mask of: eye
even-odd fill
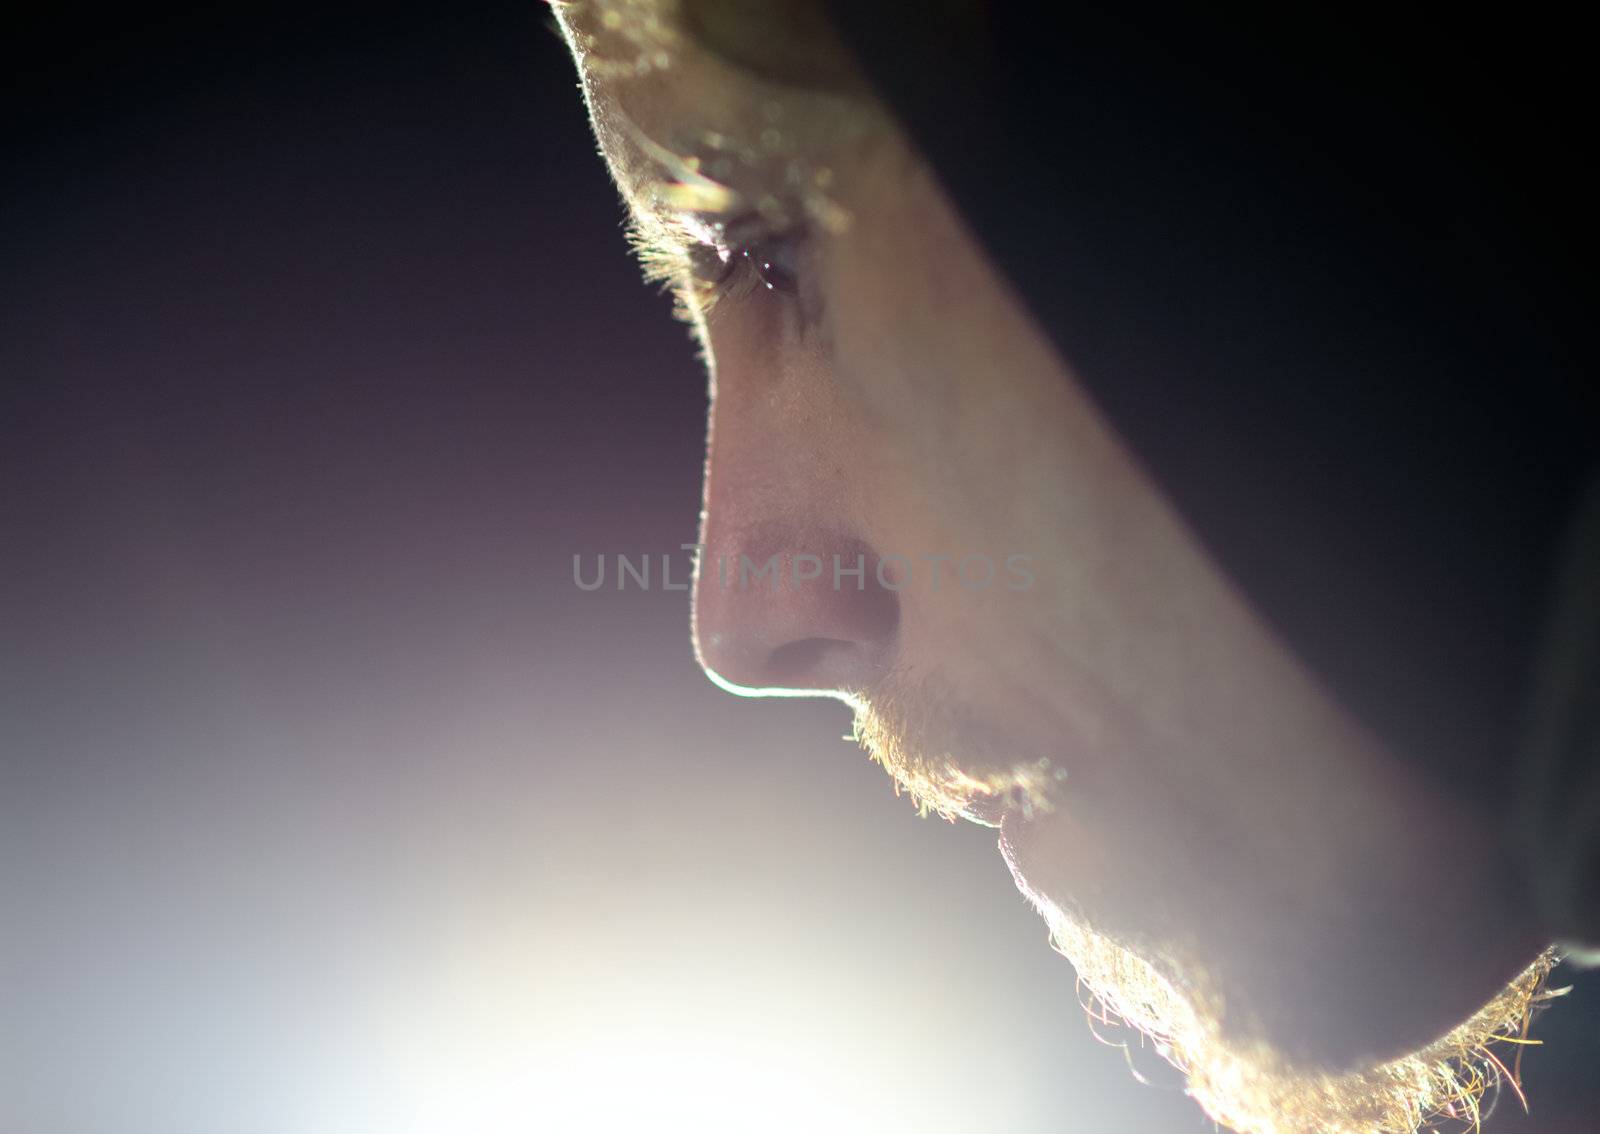
[[[731,219],[698,220],[689,230],[692,240],[689,251],[690,278],[695,289],[695,303],[702,311],[721,301],[746,296],[758,286],[786,297],[799,297],[810,260],[810,239],[807,226],[784,223],[780,227],[761,215],[749,214]]]
[[[767,238],[742,249],[739,254],[753,269],[757,277],[768,290],[793,295],[797,290],[801,264],[801,242],[799,234],[792,233]]]

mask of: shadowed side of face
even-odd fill
[[[1137,989],[1105,998],[1160,1039],[1213,1115],[1239,1129],[1290,1130],[1309,1113],[1354,1115],[1329,1129],[1409,1129],[1455,1088],[1431,1067],[1474,1057],[1489,1034],[1518,1027],[1541,974],[1539,952],[1479,817],[1418,781],[1332,699],[1237,593],[1102,416],[808,5],[781,4],[765,19],[736,4],[598,3],[558,5],[605,155],[634,217],[636,241],[652,273],[671,281],[709,360],[711,408],[694,625],[697,653],[715,680],[740,692],[837,696],[857,707],[861,740],[928,808],[1001,826],[1007,861],[1087,977]]]

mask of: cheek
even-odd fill
[[[982,533],[985,543],[1004,543],[1006,534],[1083,528],[1081,516],[1062,514],[1092,502],[1075,487],[1101,482],[1122,468],[1119,456],[1062,362],[1005,280],[998,275],[934,181],[918,170],[900,176],[867,179],[866,189],[852,205],[855,223],[828,250],[821,283],[827,296],[831,379],[873,439],[922,499],[938,502],[938,511],[953,534]]]
[[[865,417],[946,449],[969,432],[974,380],[984,377],[978,360],[993,351],[996,338],[992,295],[980,261],[935,188],[919,172],[901,186],[876,185],[856,207],[850,231],[832,242],[824,273],[836,381],[860,406]]]

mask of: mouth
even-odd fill
[[[992,828],[1000,828],[1010,815],[1021,822],[1054,811],[1069,781],[1068,769],[1052,754],[1061,747],[1059,734],[1030,738],[997,724],[992,716],[980,715],[953,698],[919,688],[907,694],[858,699],[853,738],[893,777],[897,792],[909,795],[923,813],[934,812],[950,820],[963,819]]]
[[[1008,812],[1003,811],[995,825],[999,831],[998,847],[1005,863],[1019,889],[1025,893],[1029,893],[1020,863],[1023,846],[1032,827],[1032,820],[1023,817],[1019,812],[1013,810]]]
[[[981,779],[982,789],[974,793],[961,810],[962,817],[981,825],[1001,830],[1003,838],[1006,829],[1016,830],[1056,811],[1068,780],[1068,772],[1047,757],[1039,757],[987,774]],[[974,776],[963,774],[964,780],[973,781]]]
[[[960,817],[981,826],[1003,830],[1004,822],[1008,809],[1004,800],[985,796],[978,796],[968,801],[960,812]]]
[[[1009,824],[1026,823],[1055,811],[1069,775],[1047,756],[1009,762],[962,760],[941,756],[931,759],[907,755],[904,750],[879,743],[869,735],[864,737],[858,724],[857,739],[893,776],[897,793],[907,793],[924,813],[933,812],[951,820],[962,819],[998,830]]]

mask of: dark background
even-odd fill
[[[1198,1132],[1210,1128],[1148,1055],[1131,1060],[1165,1087],[1142,1087],[1084,1025],[1069,972],[1011,886],[987,831],[921,819],[841,736],[848,716],[835,704],[749,703],[716,691],[692,664],[684,594],[577,590],[570,557],[668,552],[694,537],[705,385],[686,335],[626,258],[619,205],[588,134],[570,65],[539,3],[494,1],[470,6],[361,3],[34,13],[8,26],[0,229],[0,1132],[307,1132],[667,1128]],[[1497,1129],[1590,1130],[1600,991],[1589,980],[1543,1021],[1524,1076],[1538,1116]]]

